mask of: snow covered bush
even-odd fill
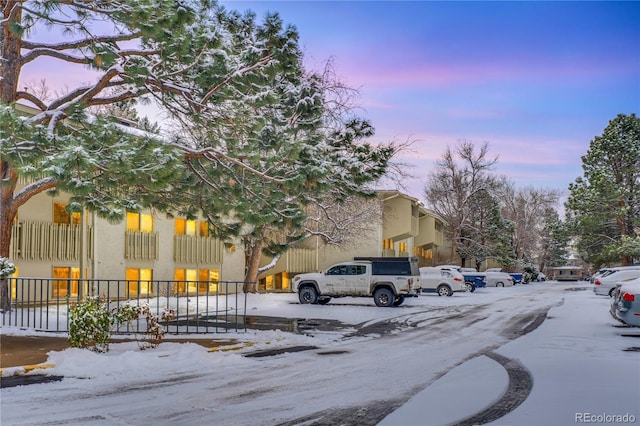
[[[99,297],[87,297],[87,298],[71,305],[69,312],[69,342],[71,347],[90,349],[96,352],[107,352],[109,348],[110,328],[112,320],[107,303],[102,303]]]
[[[7,278],[13,274],[16,270],[15,266],[9,259],[4,257],[0,257],[0,312],[9,312],[11,309],[9,289],[9,284]]]
[[[154,348],[162,341],[165,331],[156,315],[152,313],[148,304],[138,305],[127,303],[109,310],[109,303],[103,301],[98,297],[89,297],[71,306],[69,313],[69,341],[71,347],[85,348],[98,352],[107,352],[109,348],[109,341],[113,332],[135,320],[142,318],[146,320],[147,328],[142,340],[134,333],[135,338],[139,345],[140,349]],[[174,316],[174,312],[165,308],[160,317],[160,321],[170,321]]]
[[[166,322],[176,317],[173,311],[165,308],[161,314],[159,320],[157,316],[152,313],[148,304],[136,305],[130,304],[126,304],[118,308],[113,310],[114,325],[118,328],[140,318],[145,318],[147,327],[144,339],[140,339],[135,332],[134,335],[138,344],[140,349],[155,348],[162,340],[166,331],[160,324],[160,321]]]
[[[0,279],[4,280],[5,279],[12,275],[15,271],[16,270],[15,266],[9,259],[4,257],[0,257]]]

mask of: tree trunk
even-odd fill
[[[257,239],[254,239],[245,246],[246,260],[246,270],[244,288],[244,293],[256,293],[257,291],[258,271],[261,258],[263,242],[261,238]]]
[[[16,101],[16,94],[18,86],[21,56],[21,37],[12,32],[11,27],[12,22],[21,23],[22,9],[17,0],[8,0],[4,8],[3,19],[11,21],[0,30],[0,57],[3,59],[0,62],[0,99],[3,103],[10,104]],[[13,16],[9,15],[13,12]]]

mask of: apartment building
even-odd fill
[[[230,244],[209,236],[207,222],[202,220],[190,220],[148,210],[140,213],[129,212],[121,223],[110,223],[89,212],[69,214],[67,210],[68,196],[61,194],[54,197],[40,193],[20,208],[14,225],[11,246],[11,260],[17,267],[16,277],[54,278],[48,292],[40,298],[76,297],[84,292],[78,285],[78,278],[127,281],[120,297],[154,295],[153,281],[173,281],[175,294],[190,294],[217,291],[217,283],[221,281],[243,281],[245,268],[244,250],[241,246]],[[396,191],[379,191],[378,197],[368,202],[381,204],[380,217],[348,245],[340,248],[322,243],[321,239],[314,237],[285,253],[272,268],[260,276],[259,291],[290,291],[289,281],[295,274],[325,269],[334,263],[350,260],[356,256],[416,256],[421,266],[435,264],[440,249],[444,243],[442,222],[416,199]],[[12,298],[20,297],[13,288]],[[263,264],[269,263],[272,259],[264,259]]]
[[[379,203],[380,218],[372,220],[367,229],[357,236],[345,247],[323,244],[319,237],[314,237],[298,247],[291,249],[280,258],[274,267],[259,276],[259,291],[291,291],[290,281],[296,274],[324,270],[336,263],[353,260],[354,257],[393,257],[414,256],[418,258],[419,266],[433,266],[439,263],[444,242],[444,225],[437,215],[424,207],[418,199],[394,190],[389,191],[379,191],[376,199],[368,201],[372,203]],[[272,259],[263,259],[262,266],[270,263]]]

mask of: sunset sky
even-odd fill
[[[311,1],[224,1],[226,8],[242,11],[252,10],[261,18],[269,11],[278,12],[285,22],[297,27],[308,67],[317,70],[329,59],[333,59],[337,75],[351,87],[359,89],[363,115],[371,119],[378,140],[417,141],[404,160],[416,165],[410,172],[415,176],[406,189],[421,200],[426,175],[448,145],[453,147],[458,141],[489,142],[491,153],[499,156],[497,171],[510,177],[517,185],[564,189],[582,173],[580,157],[585,154],[593,137],[601,134],[608,122],[618,114],[640,113],[640,2],[551,2]]]
[[[619,114],[640,114],[640,2],[561,2],[555,1],[527,2],[495,1],[491,2],[377,1],[231,1],[221,2],[229,9],[254,11],[260,20],[269,12],[278,12],[285,23],[297,27],[308,70],[321,70],[328,60],[332,60],[337,76],[349,86],[359,90],[362,116],[369,118],[376,129],[375,141],[415,141],[411,151],[404,152],[399,161],[412,164],[406,187],[409,194],[421,200],[427,175],[446,148],[464,140],[479,144],[488,141],[491,155],[499,157],[497,172],[506,175],[518,185],[566,190],[569,184],[582,175],[581,160],[594,136],[601,135],[608,122]],[[52,60],[42,60],[24,70],[23,82],[45,77],[54,88],[68,84],[72,86],[87,76],[75,76]],[[39,37],[50,37],[45,30]]]

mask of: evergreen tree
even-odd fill
[[[582,157],[583,176],[576,179],[569,187],[570,195],[566,204],[568,215],[580,252],[585,254],[586,260],[598,267],[603,264],[620,262],[624,265],[630,264],[636,256],[633,245],[621,246],[622,239],[635,239],[640,228],[640,120],[635,114],[627,115],[619,114],[615,119],[611,120],[601,136],[596,136],[591,142],[586,155]],[[623,247],[628,247],[630,251],[619,250]]]
[[[547,208],[544,213],[543,218],[543,228],[541,234],[539,251],[540,251],[537,268],[540,271],[544,271],[547,266],[563,266],[567,264],[569,254],[567,250],[569,240],[569,236],[567,228],[560,218],[557,211],[552,208]]]
[[[100,217],[119,221],[128,210],[137,211],[147,206],[193,214],[204,208],[213,224],[240,234],[241,222],[225,223],[224,215],[240,215],[246,224],[269,224],[246,235],[260,240],[285,226],[296,230],[305,219],[294,201],[305,204],[303,188],[310,194],[322,192],[331,187],[327,170],[334,166],[336,188],[360,191],[359,187],[382,174],[393,148],[358,143],[372,131],[364,120],[343,121],[343,127],[325,128],[321,83],[301,70],[297,31],[291,26],[285,27],[277,15],[268,15],[260,25],[252,13],[228,12],[213,1],[165,0],[22,1],[0,0],[4,15],[0,25],[0,125],[2,142],[0,173],[2,179],[0,211],[0,256],[8,257],[13,221],[19,207],[34,196],[45,191],[64,191],[71,194],[71,209],[94,209]],[[81,83],[49,101],[32,91],[18,91],[22,68],[45,57],[68,66],[88,67],[98,76],[94,83]],[[124,104],[125,113],[133,101],[154,101],[169,114],[172,120],[182,124],[182,133],[168,141],[138,132],[125,132],[106,115],[95,117],[87,112]],[[62,41],[43,41],[29,36],[46,27],[53,33],[59,30]],[[17,114],[15,102],[28,102],[38,111],[28,119]],[[17,192],[18,177],[30,178],[32,183]],[[204,189],[197,197],[200,203],[193,204],[195,188]],[[288,240],[274,245],[272,251],[277,252]]]

